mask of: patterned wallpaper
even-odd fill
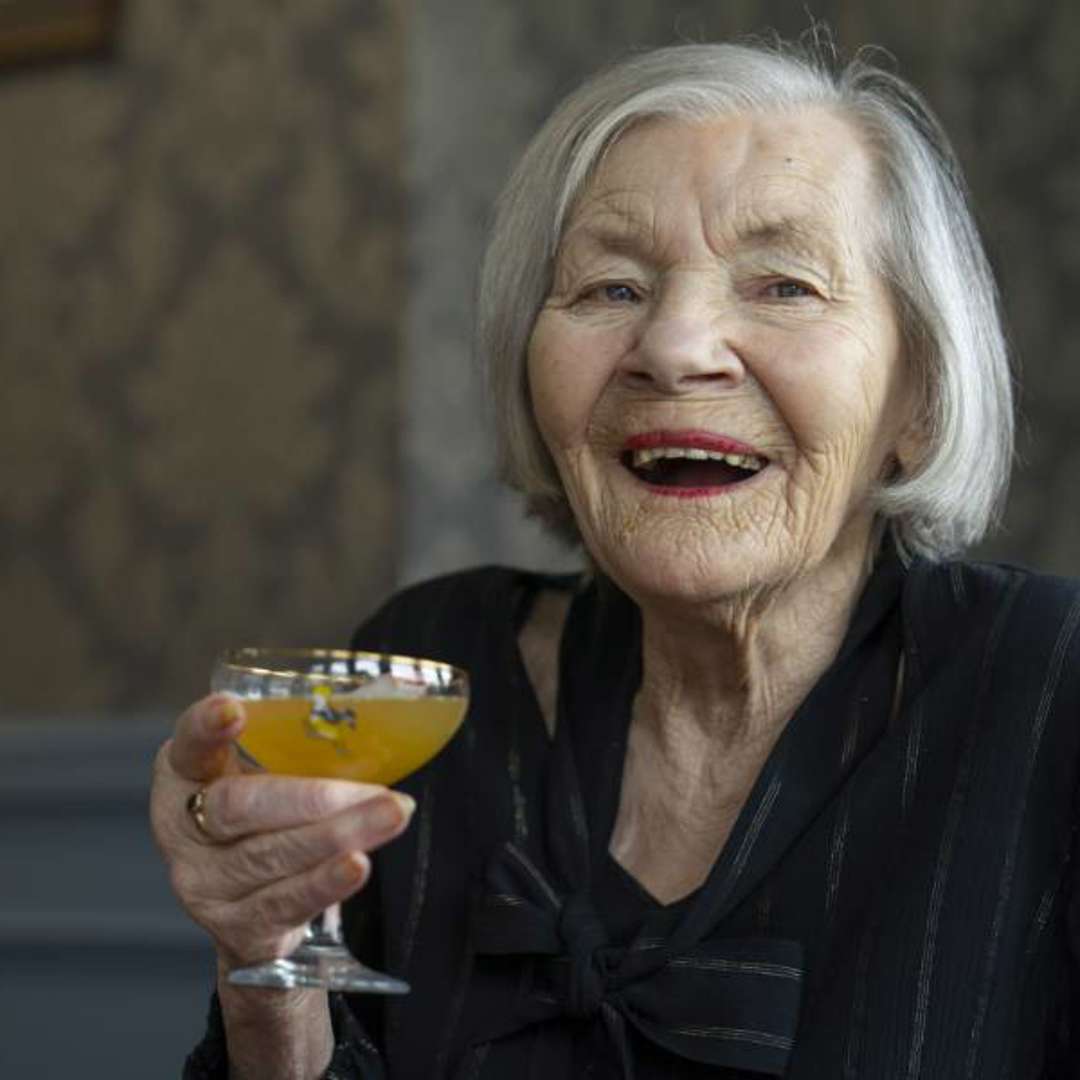
[[[711,0],[701,3],[466,0],[130,0],[115,62],[23,70],[0,78],[0,126],[7,163],[0,176],[0,602],[10,614],[0,658],[0,712],[129,708],[185,701],[201,690],[214,649],[235,641],[340,641],[358,616],[399,582],[485,560],[552,566],[574,561],[530,524],[493,481],[485,409],[469,357],[473,282],[491,202],[517,153],[553,103],[589,70],[635,46],[807,27],[804,5],[778,0]],[[812,7],[847,48],[870,41],[886,47],[941,111],[965,162],[1006,300],[1023,382],[1022,456],[1004,532],[988,553],[1080,575],[1080,444],[1073,419],[1080,407],[1080,310],[1071,301],[1080,277],[1080,7],[1070,0],[913,0],[907,5],[825,0]]]
[[[136,0],[130,3],[116,62],[21,70],[0,80],[0,126],[6,163],[0,174],[0,605],[8,613],[0,658],[0,709],[7,711],[118,709],[188,700],[202,691],[214,651],[227,642],[343,640],[356,617],[386,591],[394,565],[397,372],[402,304],[403,21],[398,4],[373,0],[306,0],[301,4],[247,0]]]

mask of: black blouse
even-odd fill
[[[338,1046],[329,1076],[413,1078],[753,1078],[904,1080],[1059,1080],[1080,1075],[1080,907],[1073,902],[1072,856],[1080,731],[1080,585],[1011,568],[916,562],[906,569],[887,551],[866,587],[837,658],[793,717],[771,753],[705,885],[676,905],[660,905],[609,857],[608,846],[617,806],[631,701],[640,679],[640,623],[634,604],[609,583],[487,569],[454,575],[403,591],[357,633],[354,646],[437,657],[470,669],[474,693],[465,727],[440,757],[400,785],[418,798],[418,814],[406,835],[377,854],[374,882],[345,907],[347,935],[358,955],[412,983],[407,997],[331,996]],[[563,634],[556,738],[551,743],[517,648],[517,632],[542,586],[576,590]],[[225,1076],[223,1037],[215,1005],[207,1038],[188,1061],[187,1077]]]

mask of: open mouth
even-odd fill
[[[644,442],[656,443],[655,437],[630,439],[630,447],[620,455],[620,461],[636,478],[652,487],[676,493],[700,493],[709,489],[727,488],[750,480],[768,465],[768,459],[756,454],[696,445],[632,445]],[[713,441],[697,438],[693,442]]]

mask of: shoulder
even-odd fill
[[[903,603],[910,644],[918,648],[926,668],[940,670],[964,668],[979,680],[994,684],[997,689],[1026,687],[1042,701],[1034,707],[1046,708],[1051,700],[1074,715],[1080,707],[1080,581],[1036,572],[1008,564],[956,561],[932,563],[916,560],[908,571]]]
[[[485,642],[513,632],[522,606],[547,590],[570,591],[576,581],[576,575],[551,575],[504,566],[485,566],[451,573],[413,584],[395,593],[356,630],[352,640],[353,648],[408,652],[450,658],[483,646]]]
[[[959,560],[936,562],[917,560],[910,567],[905,595],[926,609],[926,614],[939,619],[971,620],[997,617],[1007,623],[1048,628],[1069,626],[1080,617],[1080,580],[1040,573],[1010,564]]]

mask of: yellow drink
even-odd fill
[[[453,737],[463,719],[468,699],[461,697],[382,698],[329,695],[315,698],[280,698],[244,699],[247,723],[238,740],[242,749],[269,772],[302,776],[338,778],[391,785],[426,763]]]
[[[251,647],[225,650],[215,662],[210,688],[241,700],[247,721],[237,740],[241,750],[265,770],[279,774],[393,784],[424,765],[448,743],[463,722],[470,692],[467,672],[444,662],[394,654],[344,650]],[[230,984],[286,989],[297,987],[372,993],[408,993],[407,983],[368,968],[352,956],[340,933],[340,920],[335,903],[332,916],[314,920],[301,944],[289,955],[234,969],[228,976]]]

